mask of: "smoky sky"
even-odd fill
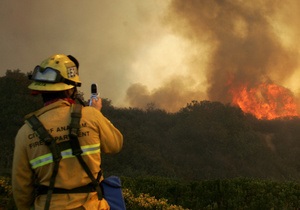
[[[52,55],[60,53],[72,55],[78,59],[80,64],[79,68],[79,72],[83,85],[81,89],[84,93],[84,96],[88,98],[90,93],[90,83],[97,83],[101,97],[111,99],[113,104],[123,105],[126,90],[130,84],[137,82],[135,77],[135,73],[131,66],[135,60],[140,48],[147,44],[151,45],[156,36],[160,34],[159,30],[156,33],[157,22],[164,4],[160,3],[157,0],[144,2],[138,0],[128,1],[93,0],[89,1],[74,0],[32,1],[2,0],[0,10],[0,24],[1,28],[0,39],[1,56],[0,71],[2,77],[5,73],[7,69],[12,70],[19,69],[23,72],[29,72],[43,60]]]
[[[290,1],[289,5],[281,1],[261,1],[257,0],[253,1],[227,0],[199,1],[195,0],[187,1],[173,0],[170,6],[170,22],[173,26],[174,31],[193,41],[195,45],[201,47],[202,43],[210,43],[212,50],[208,67],[205,71],[207,80],[207,94],[209,99],[225,102],[230,102],[232,97],[228,93],[228,89],[245,83],[250,86],[255,86],[266,80],[274,80],[279,83],[284,82],[291,77],[298,66],[298,60],[299,56],[297,50],[284,46],[279,36],[274,27],[278,27],[280,32],[284,32],[284,25],[294,22],[293,18],[298,18],[294,16],[287,17],[293,7],[299,8],[297,1]],[[282,17],[281,14],[290,22],[278,23],[276,18]],[[296,27],[295,33],[300,34]],[[199,71],[199,69],[194,69],[194,71]]]
[[[81,89],[88,98],[91,83],[98,83],[99,91],[102,97],[111,99],[114,105],[144,108],[151,104],[169,111],[176,111],[193,100],[211,100],[225,102],[231,102],[231,97],[227,90],[245,83],[252,87],[266,80],[270,80],[281,85],[290,85],[294,90],[298,90],[297,79],[299,67],[298,60],[299,14],[298,9],[300,5],[296,0],[286,2],[282,1],[256,0],[250,1],[230,0],[193,0],[143,1],[135,0],[127,1],[93,0],[86,2],[78,0],[30,1],[2,0],[0,11],[1,16],[0,23],[1,29],[0,38],[1,56],[0,71],[2,76],[7,69],[19,69],[24,72],[30,71],[45,58],[56,53],[72,54],[80,61],[79,73],[83,84]]]
[[[165,18],[164,23],[171,27],[174,33],[187,39],[198,52],[192,55],[191,62],[187,62],[190,77],[197,81],[202,77],[205,71],[206,86],[205,93],[201,92],[198,86],[188,91],[192,83],[186,84],[186,78],[178,78],[172,79],[150,93],[144,86],[132,86],[128,94],[135,103],[140,105],[151,100],[160,106],[178,109],[182,103],[191,100],[201,100],[205,97],[210,100],[228,103],[232,101],[230,89],[238,88],[241,84],[246,84],[248,88],[256,87],[263,82],[271,82],[280,85],[288,84],[298,68],[298,62],[299,56],[295,36],[299,35],[298,24],[299,16],[296,8],[300,6],[297,0],[288,3],[280,1],[264,1],[256,0],[252,1],[228,0],[191,0],[187,1],[177,0],[172,0]],[[208,56],[207,65],[203,67],[201,58]],[[138,98],[138,89],[142,98]]]

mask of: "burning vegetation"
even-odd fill
[[[294,97],[291,91],[284,87],[271,82],[263,82],[254,87],[250,87],[246,85],[242,85],[238,88],[234,89],[234,88],[230,89],[230,93],[232,94],[232,104],[238,106],[246,113],[251,113],[259,119],[265,119],[269,120],[277,118],[288,117],[293,117],[298,116],[297,109],[297,105],[295,101]]]
[[[188,64],[189,76],[194,78],[195,83],[185,83],[187,77],[174,80],[165,84],[151,92],[140,94],[135,90],[135,96],[130,98],[149,103],[154,103],[160,108],[167,108],[168,111],[173,110],[193,100],[199,101],[206,100],[232,104],[240,107],[244,112],[253,114],[259,119],[272,119],[284,117],[293,117],[298,116],[297,107],[297,96],[287,87],[299,66],[299,59],[297,47],[292,42],[294,34],[298,34],[297,28],[291,19],[297,19],[299,14],[292,8],[299,8],[299,1],[291,1],[288,5],[282,1],[260,0],[249,1],[231,0],[218,0],[204,1],[192,0],[188,1],[172,0],[169,6],[168,13],[164,20],[172,29],[173,33],[184,38],[193,44],[195,53]],[[193,85],[202,79],[205,74],[205,84]],[[199,86],[205,87],[205,94],[199,94]],[[168,98],[169,105],[162,106],[164,98]],[[203,63],[203,58],[207,58],[205,67]],[[145,99],[145,95],[152,101],[138,99]],[[184,104],[173,103],[180,101]],[[178,90],[171,92],[166,90]],[[138,102],[130,101],[134,104]],[[176,84],[185,84],[180,86]]]

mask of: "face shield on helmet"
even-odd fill
[[[81,83],[79,79],[78,70],[78,61],[73,57],[60,54],[57,54],[43,61],[40,65],[36,66],[30,78],[33,82],[27,87],[32,90],[43,91],[59,91],[66,90],[70,89],[74,87],[80,87]]]

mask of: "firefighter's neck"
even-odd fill
[[[54,99],[50,101],[45,102],[44,105],[45,106],[49,105],[56,102],[60,100],[64,100],[70,103],[71,104],[75,104],[75,100],[74,100],[70,98],[56,98],[58,99]]]

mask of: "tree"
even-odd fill
[[[33,111],[42,106],[42,101],[40,98],[31,96],[30,92],[27,87],[30,83],[26,75],[18,69],[16,70],[7,70],[5,77],[0,77],[0,113],[1,117],[0,124],[1,128],[0,133],[1,138],[0,145],[2,152],[0,158],[0,168],[11,168],[12,162],[14,139],[17,131],[23,123],[25,115]]]

